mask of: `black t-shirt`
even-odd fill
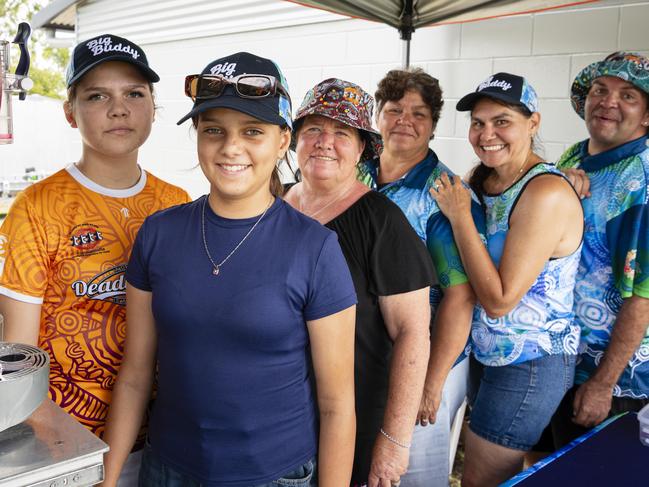
[[[386,296],[408,292],[429,286],[434,282],[432,262],[424,244],[414,231],[399,207],[382,194],[375,192],[368,192],[344,212],[325,225],[336,232],[352,276],[357,295],[355,358],[355,378],[357,429],[354,468],[352,478],[353,482],[367,482],[373,445],[383,423],[389,383],[389,369],[393,344],[387,332],[379,306],[378,296]]]

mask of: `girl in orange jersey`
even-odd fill
[[[105,34],[76,45],[66,77],[69,97],[64,104],[65,117],[72,127],[79,129],[82,140],[82,155],[78,161],[19,194],[0,230],[0,312],[4,317],[4,340],[38,345],[50,354],[50,397],[93,433],[102,437],[115,378],[122,362],[125,325],[125,272],[133,241],[145,217],[161,209],[189,201],[186,191],[162,181],[141,169],[137,162],[139,148],[148,138],[154,118],[152,83],[159,81],[158,75],[150,68],[145,54],[140,47],[124,38]],[[139,463],[138,454],[132,454],[124,474],[135,476]]]

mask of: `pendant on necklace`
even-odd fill
[[[216,276],[218,276],[220,272],[220,270],[218,266],[217,266],[213,268],[212,274]]]

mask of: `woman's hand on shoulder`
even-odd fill
[[[443,173],[435,182],[430,191],[431,196],[437,203],[440,209],[451,222],[460,217],[464,217],[471,212],[471,197],[470,193],[464,186],[460,177],[458,176],[449,177],[447,173]]]
[[[590,182],[589,178],[587,174],[584,170],[580,169],[572,168],[567,169],[562,169],[563,174],[566,176],[581,199],[591,196],[590,187]]]

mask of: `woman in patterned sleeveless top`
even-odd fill
[[[497,73],[481,83],[475,91],[462,98],[457,105],[458,111],[471,111],[469,140],[481,162],[472,173],[469,183],[482,201],[486,219],[486,246],[481,241],[470,214],[470,196],[458,177],[450,179],[444,174],[430,191],[451,223],[461,258],[479,302],[475,309],[471,333],[473,349],[472,375],[475,379],[470,428],[466,440],[466,459],[463,485],[497,485],[521,470],[525,454],[537,441],[572,381],[580,329],[573,324],[573,292],[582,239],[583,216],[579,199],[570,185],[558,171],[534,152],[533,139],[539,128],[538,97],[525,78],[507,73]]]

